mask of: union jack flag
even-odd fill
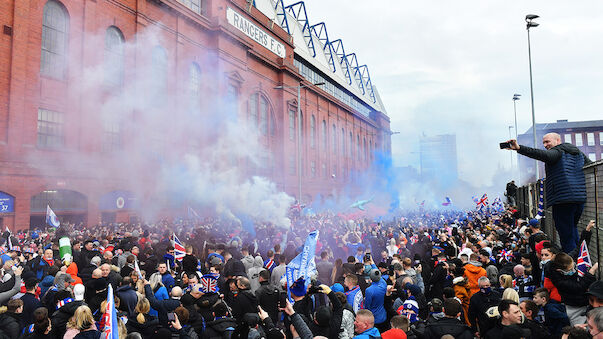
[[[445,201],[441,204],[444,206],[448,206],[452,204],[451,199],[449,197],[445,197]]]
[[[207,275],[203,275],[199,282],[204,293],[208,293],[212,292],[215,293],[219,291],[217,277],[213,274],[205,274]]]
[[[477,203],[478,210],[484,208],[488,206],[488,200],[487,193],[484,193],[484,194]]]
[[[174,233],[172,236],[172,241],[171,241],[174,248],[174,258],[179,261],[183,261],[182,260],[186,254],[185,248],[184,247],[182,243],[177,237]]]
[[[477,197],[473,196],[472,197],[472,201],[473,199],[474,203],[478,204],[479,200]]]
[[[503,262],[502,261],[503,259],[508,261],[509,263],[513,257],[513,252],[511,251],[507,251],[506,249],[502,249],[500,252],[500,256],[499,261]]]
[[[578,258],[577,261],[576,269],[578,273],[578,275],[582,277],[592,266],[592,264],[588,250],[586,242],[587,241],[583,241],[580,247],[580,253]]]

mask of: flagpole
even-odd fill
[[[597,244],[597,261],[600,262],[600,247],[599,232],[599,228],[598,223],[599,225],[598,208],[598,203],[597,170],[597,166],[593,166],[594,182],[594,188],[595,188],[594,192],[595,198],[594,196],[595,212],[595,224]],[[601,276],[600,271],[601,273],[601,269],[602,268],[598,267],[597,272],[597,279],[600,280]]]

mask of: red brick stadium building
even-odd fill
[[[127,168],[134,160],[131,146],[142,141],[163,157],[173,157],[174,149],[199,147],[210,140],[211,133],[199,133],[179,115],[188,101],[196,101],[194,114],[206,119],[214,119],[212,114],[228,106],[236,112],[235,119],[258,129],[259,143],[268,151],[267,166],[257,166],[240,159],[230,160],[233,165],[243,169],[247,175],[257,174],[270,178],[279,189],[297,198],[301,176],[302,201],[319,194],[334,194],[353,184],[356,173],[367,171],[377,152],[391,153],[389,119],[365,65],[358,65],[355,53],[345,53],[341,40],[330,41],[324,23],[310,25],[303,2],[287,6],[280,0],[9,0],[0,2],[0,145],[0,223],[12,229],[20,229],[43,224],[47,205],[51,205],[61,220],[94,224],[102,220],[124,222],[138,215],[137,207],[153,200],[152,191],[139,188],[154,186],[157,175],[152,161]],[[154,103],[148,110],[162,117],[149,129],[157,132],[149,139],[139,138],[138,125],[155,119],[135,105],[116,103],[111,99],[125,94],[138,101]],[[144,80],[136,86],[143,91],[131,95],[128,84],[148,70],[152,77],[149,85]],[[123,116],[116,120],[106,119],[105,111],[119,111]],[[97,77],[102,86],[87,88]],[[296,86],[303,86],[299,104]],[[297,117],[298,103],[301,111],[301,127]],[[297,136],[298,126],[302,134],[301,141]]]

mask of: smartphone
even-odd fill
[[[172,312],[168,312],[170,313],[167,313],[168,322],[174,322],[175,320],[175,314]]]
[[[285,308],[287,305],[287,293],[285,292],[280,292],[279,296],[279,300],[278,303],[279,308]]]
[[[506,149],[511,148],[510,142],[501,142],[503,143],[499,143],[500,149]]]

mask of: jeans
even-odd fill
[[[568,253],[577,247],[577,243],[579,239],[579,233],[578,235],[577,225],[584,208],[584,203],[564,203],[560,204],[552,205],[552,211],[555,227],[559,235],[562,248],[564,252]]]

